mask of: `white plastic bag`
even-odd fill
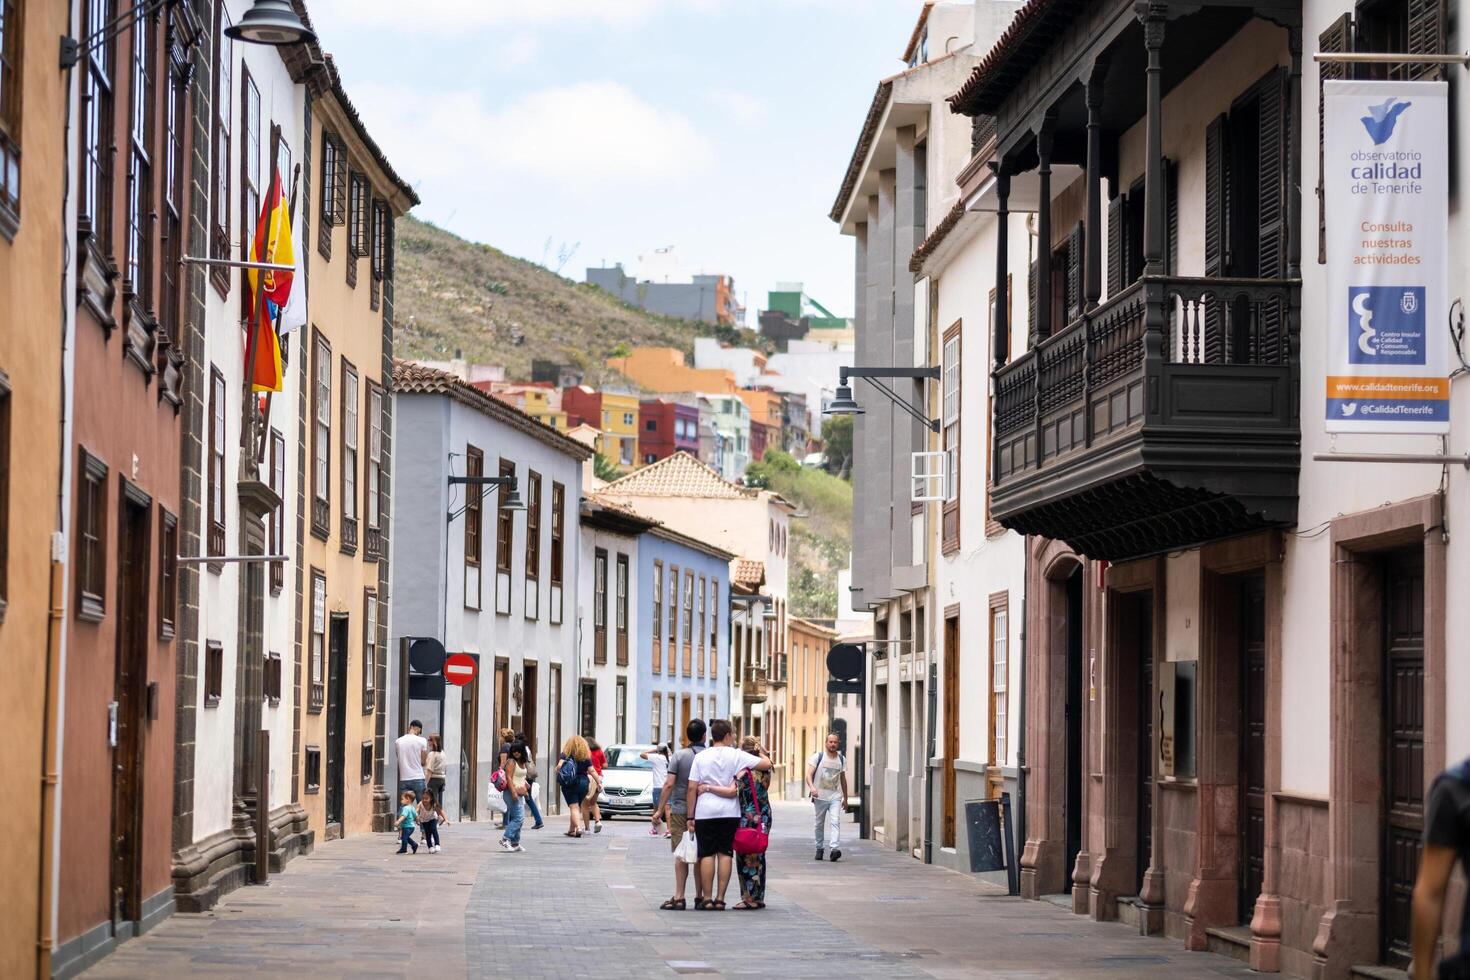
[[[487,804],[488,808],[492,814],[503,814],[507,812],[507,806],[503,795],[503,791],[496,789],[492,783],[487,786]]]
[[[696,864],[698,860],[698,853],[697,844],[692,833],[685,833],[674,853],[676,859],[690,865]]]

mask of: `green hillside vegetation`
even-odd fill
[[[803,467],[790,455],[780,450],[769,450],[762,460],[751,463],[747,470],[746,483],[773,490],[792,502],[804,516],[791,521],[790,580],[788,587],[792,614],[803,617],[832,618],[838,613],[837,572],[846,566],[851,545],[852,485],[845,480],[819,469]]]
[[[578,364],[584,370],[586,384],[630,385],[626,378],[602,366],[603,359],[631,346],[670,346],[691,355],[695,336],[714,336],[726,342],[755,347],[760,339],[755,333],[651,314],[624,303],[593,285],[575,282],[533,262],[516,258],[487,245],[471,242],[410,216],[398,220],[395,233],[395,343],[399,357],[447,360],[458,350],[471,363],[504,364],[510,380],[529,380],[532,359]]]

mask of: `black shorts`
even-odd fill
[[[695,834],[699,858],[720,855],[732,855],[734,838],[741,819],[737,817],[727,818],[695,819]]]

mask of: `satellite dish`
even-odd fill
[[[409,664],[412,671],[421,674],[441,674],[447,654],[444,645],[435,638],[424,637],[412,640],[409,650]]]
[[[826,661],[828,671],[832,678],[841,681],[861,681],[864,677],[865,652],[862,644],[841,643],[831,646]]]

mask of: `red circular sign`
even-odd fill
[[[477,661],[473,656],[463,653],[456,653],[448,656],[445,661],[443,669],[443,674],[447,682],[454,685],[466,685],[474,681],[478,668]]]

